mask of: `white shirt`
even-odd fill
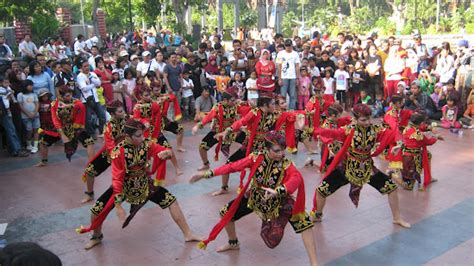
[[[281,79],[296,79],[296,65],[301,63],[300,58],[297,52],[293,50],[290,54],[285,50],[278,52],[277,59],[277,64],[281,65]]]
[[[325,89],[324,94],[334,95],[334,79],[332,78],[326,79],[328,78],[323,78],[324,87]]]
[[[188,78],[188,80],[187,80],[183,78],[183,97],[185,98],[193,96],[193,91],[194,85],[192,80]]]
[[[9,87],[7,88],[3,88],[5,87],[0,86],[0,95],[2,98],[5,108],[8,109],[10,108],[10,102],[9,98],[12,97],[13,97],[14,102],[16,100],[13,95],[15,95],[14,94],[13,90]]]
[[[141,75],[142,76],[146,76],[146,74],[150,71],[155,71],[155,69],[153,65],[151,60],[147,63],[146,63],[143,61],[139,62],[136,69],[138,74],[139,72]]]
[[[91,56],[88,58],[88,62],[89,64],[92,68],[93,71],[94,69],[95,71],[96,67],[95,59],[100,56]]]
[[[127,90],[130,95],[133,95],[133,91],[136,85],[136,80],[137,79],[133,78],[129,80],[128,79],[124,79],[122,82],[124,86],[125,85]]]
[[[246,82],[247,93],[247,97],[249,100],[252,99],[256,99],[260,98],[258,96],[257,83],[256,85],[257,81],[256,79],[249,78]]]
[[[334,77],[336,80],[336,90],[341,91],[346,91],[348,88],[348,80],[350,77],[349,73],[347,71],[338,69],[335,72]]]
[[[93,96],[96,102],[100,101],[99,100],[96,87],[97,88],[101,85],[101,81],[100,80],[95,73],[91,72],[90,72],[88,76],[82,72],[78,74],[77,78],[76,83],[81,91],[81,99],[83,103],[85,103],[87,98],[91,96]]]
[[[311,77],[320,77],[320,69],[319,71],[318,67],[315,66],[314,68],[309,67]]]
[[[7,44],[3,43],[5,44],[0,45],[0,47],[3,46],[5,48],[6,52],[5,57],[11,60],[13,58],[13,54],[10,48]]]
[[[76,40],[74,44],[74,51],[75,55],[80,55],[84,53],[85,55],[86,53],[85,49],[84,51],[85,46],[85,42],[83,41]]]
[[[152,68],[156,70],[162,74],[166,65],[166,63],[162,61],[161,63],[158,63],[156,59],[152,59]]]

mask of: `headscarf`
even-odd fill
[[[262,65],[265,66],[269,63],[270,60],[269,59],[265,59],[263,58],[263,54],[265,53],[269,54],[268,55],[269,58],[271,54],[269,51],[270,50],[264,49],[261,52],[260,59],[261,60],[259,60]]]

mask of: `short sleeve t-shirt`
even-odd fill
[[[164,73],[167,73],[168,75],[168,81],[170,86],[173,91],[177,91],[181,88],[180,77],[182,70],[180,65],[178,65],[175,67],[174,68],[171,64],[167,64],[164,69]]]
[[[185,98],[193,96],[193,92],[192,88],[194,87],[193,81],[191,79],[185,80],[187,79],[183,79],[183,97],[185,97]]]
[[[30,93],[26,94],[20,93],[17,95],[17,99],[20,105],[28,112],[33,112],[35,111],[36,103],[38,103],[38,98],[36,94],[37,93]],[[23,119],[28,118],[29,118],[27,115],[22,112],[21,111],[21,116]],[[37,113],[37,116],[39,116],[39,113]]]
[[[348,87],[348,80],[350,77],[349,73],[347,71],[338,69],[335,73],[334,76],[334,77],[336,80],[336,90],[341,91],[346,91]]]
[[[297,52],[293,50],[290,54],[285,50],[278,52],[277,59],[277,64],[281,64],[281,79],[296,79],[296,64],[300,64],[300,58]]]
[[[328,94],[330,95],[334,94],[334,79],[332,78],[326,79],[328,78],[324,78],[323,80],[324,86],[325,87],[324,94]]]
[[[249,78],[246,82],[247,94],[247,98],[250,99],[258,99],[257,81],[256,79]]]

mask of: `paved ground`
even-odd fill
[[[45,168],[33,167],[39,157],[34,156],[24,159],[0,157],[0,223],[9,223],[5,235],[0,237],[9,243],[20,241],[35,241],[57,254],[65,265],[247,265],[258,263],[262,265],[304,265],[309,263],[300,237],[288,226],[282,243],[273,250],[267,248],[259,236],[260,222],[256,216],[250,215],[236,223],[242,250],[219,254],[213,250],[227,241],[224,233],[204,251],[196,249],[194,244],[185,244],[181,234],[168,213],[150,204],[138,214],[130,226],[122,230],[113,212],[105,223],[103,244],[90,251],[82,250],[88,239],[88,235],[77,235],[73,230],[78,226],[88,224],[90,205],[79,205],[84,187],[80,179],[86,160],[85,151],[81,149],[69,164],[65,158],[60,145],[52,147],[49,166]],[[387,199],[368,186],[363,189],[359,208],[355,209],[348,197],[348,187],[344,187],[332,196],[327,203],[324,222],[315,226],[312,233],[316,239],[318,259],[321,264],[334,265],[471,265],[474,260],[474,183],[472,177],[474,157],[473,149],[474,131],[466,130],[461,137],[440,129],[446,140],[432,147],[433,159],[433,175],[440,180],[426,192],[414,192],[400,191],[400,203],[403,216],[414,225],[412,229],[402,230],[392,224]],[[193,185],[188,184],[188,180],[200,163],[196,149],[202,135],[185,137],[186,153],[177,156],[186,173],[182,176],[175,178],[170,164],[167,179],[167,186],[178,198],[189,224],[200,235],[207,235],[217,220],[219,208],[233,197],[236,193],[214,198],[209,194],[220,186],[220,179],[216,178]],[[307,208],[310,208],[314,188],[321,176],[311,169],[302,169],[306,184]],[[110,170],[96,180],[96,193],[102,193],[110,184]],[[291,156],[301,168],[307,155],[301,146],[298,155]],[[231,189],[235,191],[238,175],[233,175]],[[384,169],[384,162],[376,161]],[[187,135],[191,125],[186,125]],[[221,165],[213,161],[212,166]]]

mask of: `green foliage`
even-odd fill
[[[45,13],[36,13],[32,15],[32,20],[31,27],[33,40],[37,43],[42,43],[46,38],[56,36],[60,26],[58,21],[55,16],[51,16]]]
[[[293,34],[293,28],[298,25],[293,21],[299,19],[293,11],[288,11],[283,18],[282,23],[282,34],[285,36],[292,36]]]
[[[474,23],[467,23],[465,27],[465,32],[468,34],[474,34]]]
[[[388,36],[390,35],[394,35],[396,32],[396,23],[390,20],[386,17],[380,17],[375,23],[375,27],[377,28],[379,36],[380,35]]]

